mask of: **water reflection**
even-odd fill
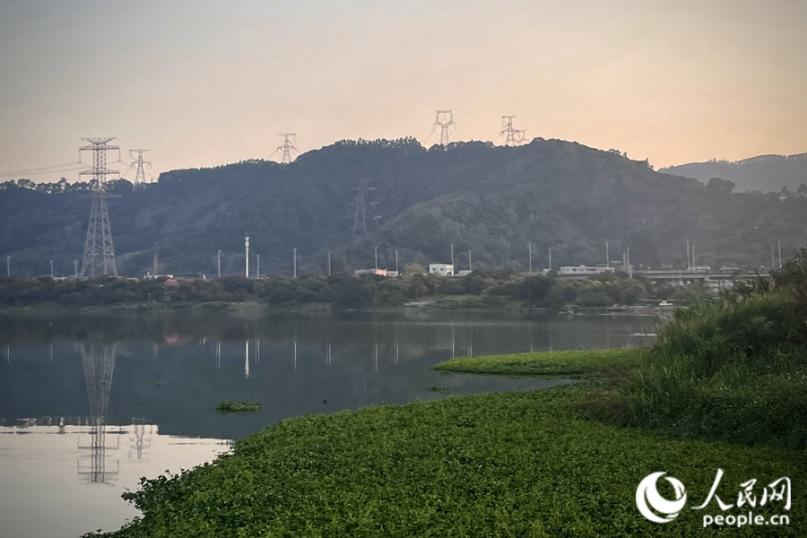
[[[107,413],[115,365],[116,345],[103,345],[91,342],[80,344],[80,352],[89,409],[89,442],[79,443],[79,448],[90,452],[78,460],[78,474],[83,476],[91,483],[111,483],[119,471],[119,459],[107,455],[107,450],[118,451],[119,436],[111,437],[111,443],[107,443],[105,419]]]
[[[125,488],[136,488],[138,477],[187,468],[209,460],[228,447],[226,440],[237,438],[288,417],[485,391],[549,387],[565,380],[440,374],[429,368],[436,361],[463,355],[586,347],[625,347],[652,343],[656,319],[643,317],[542,318],[527,320],[504,317],[347,317],[247,316],[193,311],[185,313],[92,317],[14,318],[0,324],[0,340],[6,361],[0,360],[0,484],[0,533],[4,536],[40,536],[78,534],[96,527],[115,528],[136,512],[118,497]],[[237,399],[261,402],[262,412],[249,415],[222,415],[214,412],[218,401]],[[34,504],[47,508],[43,517],[27,518]]]

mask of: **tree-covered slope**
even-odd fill
[[[801,192],[807,196],[807,153],[795,155],[763,155],[734,162],[722,160],[715,160],[697,163],[689,163],[667,168],[661,171],[672,174],[694,178],[706,182],[714,176],[735,183],[737,191],[749,191],[778,192],[785,188],[792,192],[796,192],[801,188]]]
[[[121,273],[138,276],[151,267],[153,254],[158,253],[160,271],[181,274],[214,273],[217,249],[222,249],[224,273],[243,271],[243,237],[250,234],[253,253],[261,255],[261,272],[291,272],[292,248],[297,247],[301,272],[324,271],[327,250],[333,251],[334,270],[372,265],[374,244],[379,246],[380,265],[391,266],[397,248],[402,267],[409,262],[448,261],[451,242],[460,268],[467,263],[467,250],[473,250],[474,268],[526,268],[527,243],[532,241],[536,268],[545,265],[547,249],[552,246],[554,265],[604,262],[604,240],[610,240],[613,259],[629,246],[634,263],[680,265],[685,259],[684,242],[688,237],[696,246],[699,263],[759,265],[768,261],[771,242],[782,238],[786,254],[807,240],[807,198],[750,193],[732,194],[727,183],[714,181],[707,186],[692,179],[657,173],[643,163],[569,142],[537,139],[521,147],[496,147],[483,142],[456,143],[446,150],[436,147],[425,149],[413,140],[341,143],[303,154],[289,167],[266,161],[249,161],[208,169],[176,170],[162,174],[159,182],[134,191],[125,180],[110,186],[113,235]],[[87,189],[77,185],[62,192],[44,192],[45,188],[24,188],[6,183],[0,191],[0,254],[11,254],[14,274],[46,274],[50,257],[54,259],[58,274],[72,273],[72,260],[81,257],[89,207]]]

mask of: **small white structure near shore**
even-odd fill
[[[428,268],[428,272],[430,275],[445,276],[454,276],[454,264],[429,264]]]

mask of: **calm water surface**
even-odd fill
[[[0,318],[0,537],[76,536],[94,529],[114,530],[138,512],[119,497],[124,490],[136,488],[139,478],[196,466],[229,449],[230,441],[288,417],[479,392],[544,388],[567,380],[436,373],[429,366],[440,360],[458,356],[520,351],[648,345],[653,341],[657,320],[652,317],[614,315],[520,319],[502,314],[410,314],[334,316],[251,316],[195,311],[103,316],[56,315],[46,318]],[[263,411],[253,415],[220,415],[213,408],[225,399],[260,401]]]

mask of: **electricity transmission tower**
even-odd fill
[[[368,220],[377,228],[382,217],[375,213],[378,202],[370,200],[370,193],[377,188],[369,185],[375,180],[362,180],[356,190],[356,196],[353,207],[353,217],[352,238],[366,237],[368,233]],[[368,215],[368,211],[372,211],[373,214]]]
[[[147,149],[131,149],[129,152],[130,158],[135,159],[130,163],[130,167],[134,167],[136,173],[133,186],[138,187],[148,182],[148,179],[145,171],[146,167],[151,168],[151,162],[143,160],[143,153],[150,151]],[[136,158],[134,154],[137,154]]]
[[[440,139],[440,144],[444,149],[448,146],[450,141],[449,134],[449,128],[455,124],[452,110],[437,110],[434,125],[435,127],[439,126],[441,130]]]
[[[92,164],[89,170],[82,171],[78,174],[91,176],[91,186],[92,192],[90,214],[82,261],[81,276],[91,278],[102,275],[109,276],[117,276],[117,272],[115,258],[107,200],[106,185],[107,176],[117,174],[117,170],[110,170],[107,166],[106,152],[121,149],[110,144],[114,137],[106,138],[84,138],[90,144],[80,147],[80,152],[88,151],[92,152]]]
[[[282,145],[277,147],[277,151],[281,152],[281,163],[287,165],[291,163],[292,159],[292,152],[296,152],[298,151],[294,144],[296,141],[296,133],[279,133],[279,136],[283,137],[284,141]]]
[[[367,235],[367,209],[366,205],[367,189],[366,185],[363,184],[358,187],[356,194],[356,199],[354,205],[354,209],[352,233],[352,238],[363,237]]]
[[[499,134],[505,136],[505,146],[515,146],[520,144],[524,141],[526,130],[522,129],[515,129],[513,125],[513,119],[517,116],[513,115],[504,115],[502,118],[502,125],[503,127]]]

